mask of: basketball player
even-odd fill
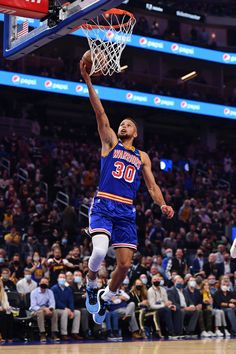
[[[93,250],[89,262],[89,271],[87,277],[87,287],[86,306],[88,311],[93,314],[93,318],[96,323],[101,324],[105,317],[106,305],[115,294],[125,278],[131,263],[133,255],[137,248],[136,221],[135,208],[133,204],[140,182],[140,176],[143,172],[144,179],[150,194],[155,203],[159,205],[163,214],[169,218],[173,218],[174,212],[171,206],[166,205],[164,198],[160,189],[156,183],[151,168],[151,162],[149,156],[144,152],[137,149],[133,146],[133,141],[138,136],[136,122],[130,118],[124,119],[120,124],[117,136],[112,129],[101,102],[93,87],[90,77],[86,71],[86,64],[81,60],[80,64],[81,74],[88,88],[90,100],[95,113],[102,146],[101,157],[101,173],[99,187],[90,209],[89,218],[89,232],[92,238]],[[96,276],[101,264],[105,257],[108,249],[110,240],[115,249],[117,265],[112,277],[111,281],[105,290],[101,289],[97,292],[97,285]]]

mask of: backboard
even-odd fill
[[[57,6],[48,10],[48,15],[42,19],[36,20],[24,18],[17,16],[5,14],[4,19],[4,57],[11,59],[17,59],[31,52],[56,39],[66,35],[74,31],[81,25],[96,17],[98,15],[111,8],[119,6],[124,1],[120,0],[77,0],[75,1],[71,1],[63,5],[63,7]],[[33,0],[25,0],[28,2]]]

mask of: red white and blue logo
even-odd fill
[[[171,46],[171,50],[174,52],[175,52],[179,50],[179,45],[175,43],[174,42]]]
[[[76,88],[76,92],[81,92],[83,90],[83,86],[81,85],[77,85]]]
[[[187,106],[187,102],[185,101],[181,101],[180,105],[182,109],[183,108],[186,108]]]
[[[12,77],[12,81],[13,83],[17,83],[20,82],[20,76],[18,75],[13,75]]]
[[[109,40],[113,38],[114,37],[114,33],[110,30],[106,32],[106,36]]]
[[[160,97],[156,96],[154,99],[154,103],[156,104],[160,104],[161,102],[161,101]]]
[[[139,40],[140,45],[146,45],[148,41],[147,38],[143,37],[142,36]]]
[[[224,108],[224,113],[225,115],[229,115],[231,111],[230,110],[229,108]]]
[[[126,99],[128,100],[132,100],[133,98],[133,93],[129,92],[126,94]]]
[[[224,53],[223,56],[223,61],[228,62],[230,61],[231,57],[228,53]]]
[[[46,80],[44,84],[45,87],[48,88],[52,87],[52,83],[53,84],[51,80]]]

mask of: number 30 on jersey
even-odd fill
[[[122,162],[120,161],[116,161],[114,165],[116,169],[116,170],[112,172],[113,177],[119,179],[124,178],[125,181],[129,183],[133,183],[136,171],[136,170],[134,166],[130,165],[124,166],[126,165]]]

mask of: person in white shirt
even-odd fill
[[[235,239],[232,245],[230,250],[230,254],[232,258],[236,258],[236,239]]]
[[[23,295],[26,295],[30,293],[36,288],[37,288],[37,283],[33,280],[32,279],[31,273],[29,269],[27,267],[24,271],[24,278],[18,281],[16,285],[17,292]]]

